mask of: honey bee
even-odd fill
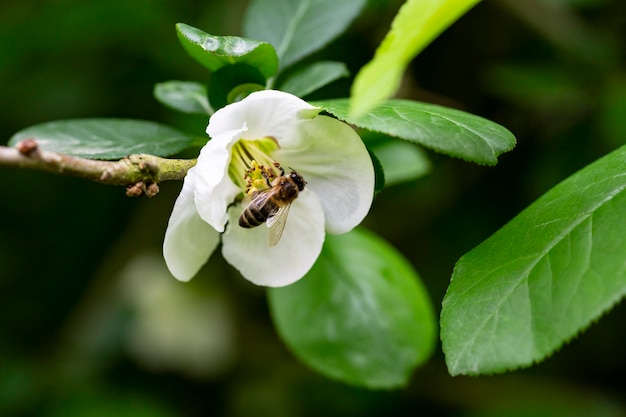
[[[282,235],[286,222],[290,206],[298,196],[299,192],[304,189],[306,182],[300,174],[293,170],[287,175],[281,167],[281,175],[275,178],[271,183],[267,177],[268,188],[252,192],[243,201],[244,208],[239,218],[239,226],[246,228],[253,228],[265,223],[269,229],[269,245],[274,246],[278,243]]]

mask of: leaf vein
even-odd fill
[[[297,28],[300,24],[310,5],[310,0],[304,0],[300,2],[294,16],[290,21],[287,27],[282,41],[277,51],[278,56],[282,59],[289,46],[295,35]]]
[[[603,199],[596,204],[592,206],[590,210],[582,214],[578,219],[574,221],[546,245],[544,249],[537,254],[526,256],[532,259],[536,257],[535,261],[530,263],[528,267],[524,269],[517,280],[509,291],[504,294],[491,310],[492,314],[486,314],[476,327],[476,329],[464,347],[460,350],[455,363],[455,367],[465,353],[474,343],[478,336],[485,328],[490,320],[497,314],[513,292],[521,285],[528,281],[528,277],[540,261],[546,257],[555,246],[565,238],[569,237],[570,233],[584,221],[592,216],[595,211],[618,195],[626,189],[626,185],[622,185],[611,192]],[[494,274],[498,270],[493,270],[492,272],[482,277],[478,278],[476,285]],[[626,176],[625,174],[609,178],[618,178],[616,177]],[[518,259],[511,261],[511,263],[520,260]]]

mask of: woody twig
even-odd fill
[[[20,142],[14,147],[0,146],[0,166],[24,168],[37,170],[87,179],[105,184],[126,186],[126,194],[130,196],[138,196],[144,194],[151,197],[159,192],[158,183],[170,180],[183,180],[188,170],[196,164],[196,159],[170,159],[144,154],[135,154],[116,161],[95,160],[71,156],[41,149],[34,139],[27,139]]]

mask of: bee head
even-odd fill
[[[290,179],[297,185],[299,191],[303,190],[306,184],[306,182],[302,176],[300,174],[293,170],[292,169],[289,175]]]

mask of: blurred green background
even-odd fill
[[[122,189],[42,173],[0,168],[0,416],[367,416],[390,415],[469,416],[626,416],[626,355],[625,308],[621,305],[548,360],[529,369],[503,375],[472,378],[448,376],[440,348],[427,365],[417,370],[407,390],[373,392],[330,381],[305,368],[286,350],[272,327],[263,291],[243,279],[217,255],[189,285],[176,282],[166,271],[159,251],[169,214],[181,183],[164,183],[156,198],[127,198]],[[482,167],[430,153],[434,169],[421,179],[387,188],[379,195],[365,225],[396,245],[421,274],[438,309],[455,261],[560,180],[626,142],[626,74],[624,70],[626,31],[626,1],[614,0],[485,0],[428,47],[410,66],[399,96],[457,107],[506,125],[519,138],[517,149],[501,157],[498,167]],[[0,143],[4,144],[18,130],[39,122],[76,117],[124,117],[154,120],[202,133],[208,120],[175,114],[152,99],[152,85],[169,79],[206,81],[207,73],[182,50],[175,36],[174,23],[183,22],[217,35],[238,35],[246,1],[133,0],[85,1],[72,0],[0,2]],[[314,57],[347,61],[353,74],[370,59],[401,2],[370,0],[366,9],[346,34]],[[330,85],[311,99],[348,96],[350,79]]]

